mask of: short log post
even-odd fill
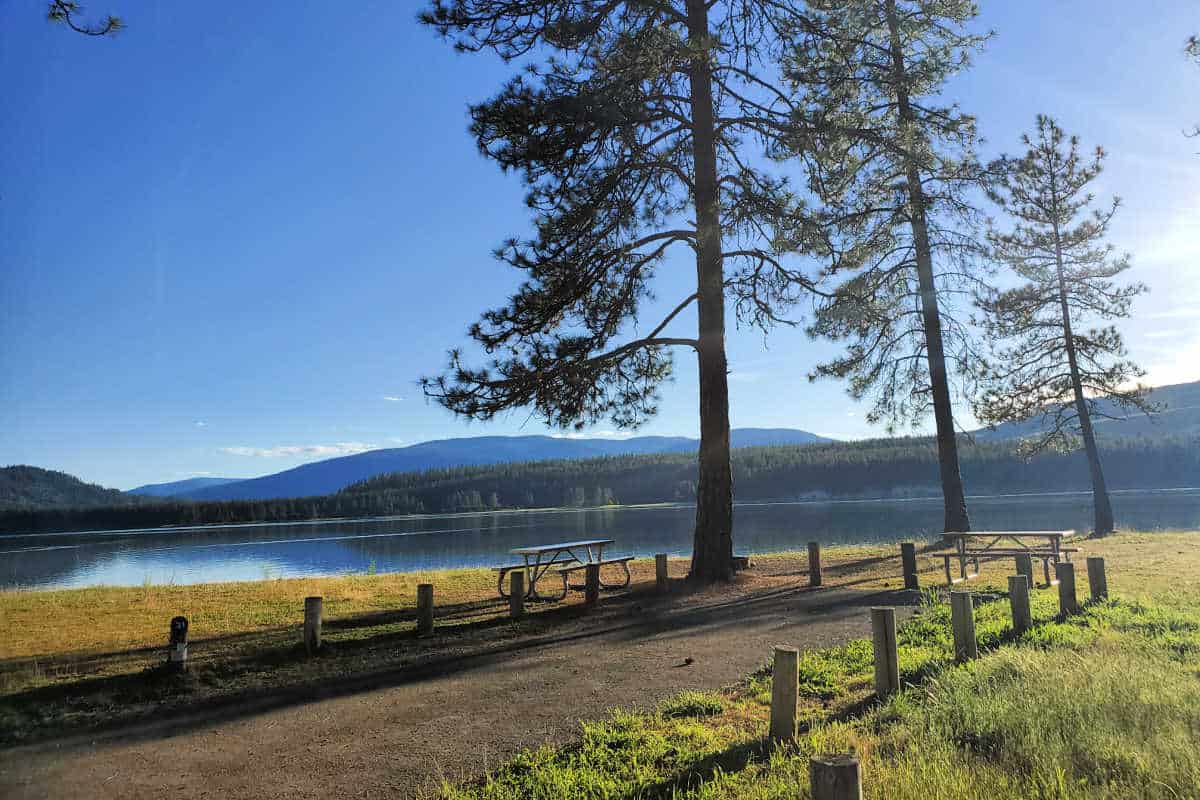
[[[860,761],[856,756],[849,754],[826,754],[812,757],[810,761],[810,788],[812,800],[862,800],[863,796]]]
[[[1023,575],[1008,576],[1008,586],[1009,590],[1013,630],[1016,635],[1020,636],[1032,627],[1032,620],[1030,598],[1030,583],[1028,577]]]
[[[896,614],[894,608],[886,607],[871,608],[871,617],[872,621],[876,696],[883,700],[900,689],[896,632]]]
[[[809,585],[812,587],[821,587],[823,581],[821,559],[820,543],[811,541],[808,545],[809,577]]]
[[[1017,574],[1027,576],[1028,585],[1031,589],[1035,584],[1034,571],[1032,556],[1027,553],[1022,553],[1015,556]]]
[[[513,570],[509,573],[510,579],[510,594],[509,599],[510,613],[510,617],[514,619],[521,618],[524,614],[525,584],[525,573],[520,570]]]
[[[668,560],[667,554],[661,553],[655,555],[656,590],[660,593],[666,593],[669,589]]]
[[[1108,598],[1108,590],[1105,569],[1105,561],[1103,557],[1095,556],[1088,556],[1087,561],[1087,568],[1090,592],[1092,602],[1102,602]]]
[[[305,597],[304,606],[304,626],[303,639],[306,652],[310,655],[317,653],[322,647],[322,628],[323,598],[319,596]]]
[[[167,671],[172,672],[185,672],[187,667],[188,647],[188,632],[189,624],[187,618],[183,616],[176,616],[170,621],[169,646],[167,660]]]
[[[961,662],[978,658],[978,653],[973,608],[973,598],[971,592],[951,592],[952,626],[956,661]]]
[[[1074,564],[1069,562],[1060,562],[1055,565],[1055,576],[1058,582],[1058,588],[1060,607],[1060,612],[1063,617],[1079,613],[1079,607],[1076,590]]]
[[[417,585],[417,626],[416,631],[418,636],[427,636],[433,632],[434,622],[434,588],[432,584],[425,583]]]
[[[799,649],[795,648],[777,646],[774,650],[770,720],[770,739],[775,742],[786,742],[795,739],[797,717]]]
[[[909,542],[901,543],[901,552],[905,590],[919,590],[919,582],[917,572],[917,564],[915,547],[915,543]]]
[[[595,563],[585,565],[585,605],[589,606],[594,606],[598,603],[600,584],[599,575],[600,565]]]

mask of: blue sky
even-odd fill
[[[114,40],[88,40],[45,23],[40,0],[0,1],[0,463],[32,463],[121,488],[203,474],[253,477],[335,454],[454,436],[546,432],[524,412],[487,425],[464,423],[421,398],[414,380],[437,370],[479,311],[507,297],[517,278],[488,255],[503,238],[529,230],[519,181],[478,156],[466,131],[466,104],[492,94],[512,69],[485,55],[459,55],[414,21],[416,2],[296,2],[190,4],[94,0],[91,10],[124,16],[129,28]],[[1200,379],[1200,143],[1180,133],[1200,119],[1200,72],[1180,54],[1185,37],[1200,28],[1200,10],[1192,0],[1134,3],[1091,0],[984,0],[982,24],[998,31],[972,72],[955,81],[950,93],[979,118],[988,155],[1015,149],[1039,111],[1111,153],[1100,191],[1125,198],[1112,241],[1134,254],[1135,275],[1153,288],[1124,327],[1131,351],[1158,384]],[[877,435],[837,383],[808,384],[807,370],[831,350],[799,334],[730,330],[731,410],[734,426],[797,427],[844,438]],[[665,387],[661,414],[643,433],[696,435],[695,365],[681,351],[675,382]],[[659,285],[664,306],[685,288],[693,266],[680,259],[664,271]]]

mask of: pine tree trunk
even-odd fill
[[[1065,283],[1065,274],[1059,225],[1055,221],[1054,230],[1058,292],[1061,310],[1065,346],[1072,384],[1074,401],[1089,467],[1093,489],[1094,519],[1094,534],[1101,537],[1115,530],[1115,522],[1086,398],[1082,386]],[[1055,196],[1057,209],[1057,190],[1052,177],[1052,192]]]
[[[1076,405],[1080,418],[1081,432],[1084,442],[1093,486],[1095,535],[1103,536],[1113,532],[1115,528],[1115,522],[1093,428],[1082,391],[1077,381],[1076,396]]]
[[[730,433],[727,370],[724,333],[724,278],[715,147],[715,130],[710,67],[706,56],[693,61],[689,69],[695,175],[695,202],[697,219],[698,343],[700,438],[696,522],[690,578],[704,583],[732,578],[732,477],[730,463]],[[687,0],[689,41],[704,53],[709,32],[705,0]]]
[[[926,202],[918,166],[913,157],[906,157],[906,180],[919,283],[922,314],[935,418],[940,473],[944,502],[944,531],[970,531],[970,524],[960,472],[956,437],[945,358],[940,313],[934,277],[926,214]],[[902,138],[913,129],[914,118],[909,97],[895,4],[894,0],[887,0],[886,9]]]

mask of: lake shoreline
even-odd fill
[[[666,508],[671,509],[695,508],[694,502],[661,501],[644,503],[571,506],[502,507],[450,512],[436,512],[383,515],[308,517],[284,520],[263,520],[224,523],[217,522],[147,527],[122,527],[77,529],[53,528],[33,530],[0,528],[0,539],[45,536],[187,531],[233,528],[252,528],[278,526],[458,518],[482,514],[572,513]],[[931,501],[942,499],[940,487],[931,485],[897,490],[884,494],[877,492],[854,494],[807,493],[796,496],[734,501],[734,508],[773,505],[809,505]],[[1089,488],[1035,492],[1029,491],[970,493],[965,496],[968,501],[983,501],[996,499],[1042,498],[1092,496]],[[1171,486],[1155,488],[1135,487],[1109,489],[1110,495],[1198,492],[1200,486]],[[272,502],[265,500],[237,502]]]
[[[410,519],[451,519],[487,515],[520,515],[524,513],[583,513],[595,511],[631,511],[661,509],[695,509],[697,504],[663,500],[659,503],[615,503],[597,506],[537,506],[471,511],[452,511],[379,516],[345,517],[310,517],[277,521],[220,523],[216,522],[187,525],[159,525],[153,528],[93,528],[74,530],[0,530],[0,539],[42,536],[77,536],[111,534],[165,533],[222,529],[274,528],[289,525],[318,525],[343,523],[398,522]],[[929,493],[898,493],[890,495],[876,494],[781,498],[757,500],[733,500],[733,508],[781,505],[826,505],[941,500],[942,496],[936,487],[930,487]],[[986,494],[966,494],[966,500],[981,500],[1091,497],[1092,489],[1066,489],[1060,492],[998,492]],[[1160,488],[1109,488],[1109,494],[1174,494],[1200,491],[1199,486],[1173,486]]]
[[[76,531],[5,537],[0,543],[0,587],[29,589],[98,586],[132,586],[255,581],[263,578],[337,576],[375,572],[417,572],[511,564],[513,548],[585,539],[612,539],[612,555],[651,556],[658,552],[681,557],[691,553],[695,521],[694,506],[679,503],[591,508],[547,509],[271,523],[84,532]],[[735,551],[747,555],[804,549],[810,541],[833,546],[924,540],[941,534],[943,517],[941,498],[745,502],[736,504]],[[970,501],[975,530],[1091,529],[1091,493],[1057,493],[975,496]],[[1164,530],[1200,528],[1200,489],[1115,491],[1112,496],[1119,527],[1129,530]]]

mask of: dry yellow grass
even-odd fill
[[[0,591],[0,661],[77,654],[111,653],[164,645],[170,618],[181,613],[189,618],[193,640],[300,625],[304,596],[322,595],[327,620],[414,608],[417,583],[434,583],[438,606],[494,601],[494,606],[481,608],[480,614],[504,614],[504,606],[496,600],[494,573],[484,568],[451,571],[265,580],[252,582],[93,588],[49,591]],[[1078,542],[1079,584],[1085,586],[1084,556],[1099,553],[1110,557],[1110,583],[1128,597],[1146,596],[1169,600],[1171,594],[1200,598],[1200,542],[1194,534],[1176,533],[1123,533],[1106,539]],[[850,583],[866,588],[894,588],[900,585],[898,547],[873,545],[824,549],[823,558],[827,585]],[[756,556],[752,579],[778,583],[802,578],[808,560],[804,552]],[[1011,561],[985,564],[980,578],[969,583],[967,588],[1002,587],[1011,569]],[[922,586],[940,586],[942,570],[940,559],[920,557]],[[653,559],[639,559],[631,564],[635,586],[653,581]],[[686,559],[671,559],[671,576],[680,578],[687,571]],[[578,594],[572,593],[566,602],[579,602]]]
[[[416,585],[427,582],[435,585],[435,601],[438,606],[479,603],[481,615],[506,613],[497,596],[495,574],[486,568],[447,571],[323,577],[186,585],[158,585],[41,591],[14,590],[0,591],[0,660],[108,653],[165,645],[169,621],[175,615],[188,616],[192,640],[264,631],[301,624],[304,597],[322,595],[326,620],[415,608]],[[807,568],[805,554],[784,553],[756,558],[755,576],[787,581]],[[826,571],[837,573],[840,564],[892,555],[895,548],[871,547],[830,548],[823,557]],[[654,559],[637,559],[630,566],[635,587],[654,581]],[[876,577],[882,586],[895,567],[872,564],[852,569],[857,581]],[[671,577],[682,578],[688,569],[687,559],[670,559]],[[579,603],[580,594],[572,592],[564,603]],[[547,607],[537,603],[533,611]]]

